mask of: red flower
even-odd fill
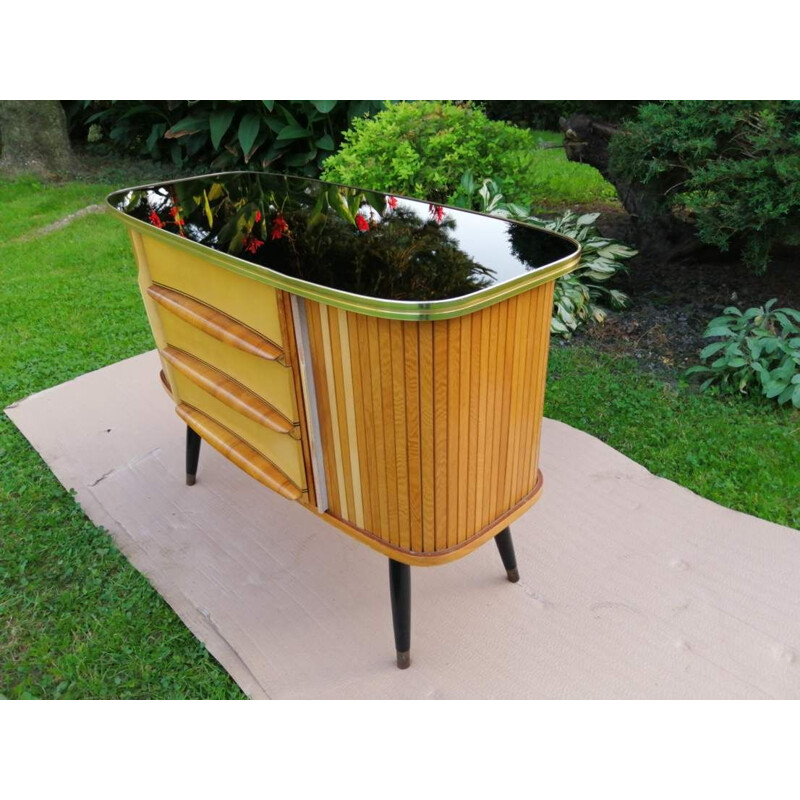
[[[369,225],[367,221],[360,213],[355,216],[355,222],[358,229],[363,232],[369,230]]]
[[[429,204],[429,211],[431,215],[436,221],[439,224],[441,224],[445,213],[443,207],[433,204]]]
[[[259,223],[262,219],[262,215],[260,210],[257,210],[255,216],[255,223]]]
[[[388,206],[393,210],[396,208],[397,204],[397,198],[393,196],[388,196],[387,199]]]
[[[158,228],[163,228],[163,224],[159,217],[157,212],[152,209],[148,217],[150,223]]]
[[[288,224],[281,214],[278,214],[273,221],[271,232],[271,239],[274,240],[281,239],[289,230]]]
[[[170,213],[174,220],[176,224],[180,226],[184,224],[184,223],[179,214],[179,211],[177,207],[173,207],[170,209]]]
[[[264,241],[252,236],[247,236],[244,241],[244,249],[248,252],[255,254],[260,247],[264,245]]]

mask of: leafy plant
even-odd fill
[[[505,202],[499,184],[493,179],[484,179],[479,186],[470,170],[463,175],[452,200],[454,204],[532,224],[571,237],[581,244],[582,252],[578,268],[571,273],[557,279],[554,291],[554,307],[550,333],[569,339],[579,326],[591,320],[599,323],[605,320],[608,311],[599,302],[606,301],[614,309],[623,309],[630,299],[623,292],[603,285],[628,267],[623,262],[636,255],[637,251],[600,235],[595,224],[601,214],[593,213],[579,215],[569,210],[551,222],[531,215],[528,209],[518,204]]]
[[[529,205],[537,192],[537,176],[532,166],[539,141],[534,134],[499,121],[490,121],[480,109],[468,104],[433,101],[416,101],[392,104],[370,119],[354,119],[352,128],[344,134],[344,143],[339,151],[325,162],[323,177],[327,180],[386,192],[420,197],[437,202],[446,202],[458,187],[461,175],[470,168],[477,174],[500,176],[507,194],[513,201]]]
[[[159,160],[170,158],[176,166],[203,165],[215,170],[276,168],[312,176],[318,175],[323,162],[339,145],[342,133],[355,118],[378,111],[384,104],[380,101],[300,100],[296,101],[252,100],[242,101],[67,101],[68,116],[73,134],[87,130],[93,125],[100,125],[111,142],[122,149]]]
[[[673,101],[641,105],[636,118],[624,126],[621,133],[612,137],[609,148],[611,171],[629,181],[654,187],[661,206],[695,221],[698,239],[723,251],[740,246],[744,261],[757,271],[764,271],[776,244],[800,244],[800,101]]]
[[[800,408],[800,326],[800,311],[789,308],[774,309],[776,300],[772,299],[762,307],[749,308],[744,313],[735,307],[725,308],[723,315],[712,320],[707,327],[703,337],[716,339],[700,352],[701,360],[711,363],[691,367],[686,374],[708,374],[700,388],[704,390],[716,384],[722,391],[748,393],[758,391],[766,397],[775,399],[782,405],[790,401],[795,408]]]

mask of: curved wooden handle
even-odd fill
[[[186,322],[219,340],[245,352],[270,361],[276,360],[283,355],[283,350],[269,340],[220,311],[188,296],[156,284],[147,287],[147,294],[163,307]]]
[[[290,500],[298,500],[302,495],[302,491],[282,472],[274,464],[227,429],[188,404],[179,404],[176,408],[176,412],[186,423],[191,428],[213,447],[239,467],[261,483]]]
[[[181,350],[168,346],[162,351],[162,356],[179,372],[195,384],[232,409],[279,433],[291,433],[294,429],[294,424],[260,397],[249,390],[224,373]]]

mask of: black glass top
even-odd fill
[[[120,191],[107,198],[114,209],[166,232],[293,277],[336,289],[376,298],[428,301],[460,297],[547,266],[577,252],[574,242],[541,229],[459,209],[302,178],[267,173],[231,172]]]

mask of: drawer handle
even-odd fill
[[[302,495],[302,491],[282,472],[274,464],[227,429],[188,404],[178,404],[176,411],[183,421],[213,447],[252,477],[289,500],[298,500]]]
[[[153,284],[146,289],[151,298],[173,314],[216,339],[255,356],[274,362],[283,355],[283,351],[269,340],[220,311],[185,295],[165,287]]]
[[[279,433],[291,433],[295,427],[291,421],[261,398],[224,373],[181,350],[169,346],[162,351],[163,358],[179,372],[202,389],[229,407],[247,417]]]

